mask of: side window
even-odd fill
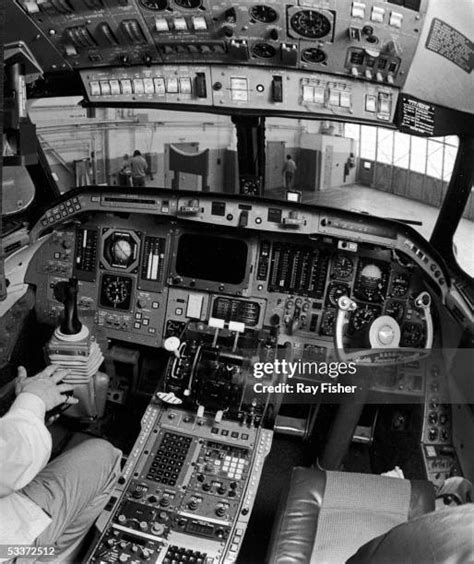
[[[473,251],[474,233],[474,188],[473,186],[462,217],[453,238],[454,252],[458,264],[469,276],[474,277],[474,255]]]

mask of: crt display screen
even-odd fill
[[[185,277],[230,284],[241,284],[245,277],[248,248],[246,242],[235,239],[193,233],[180,235],[176,263],[176,273]]]

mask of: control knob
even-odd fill
[[[154,522],[151,527],[151,532],[156,535],[161,536],[162,536],[165,530],[165,529],[164,525],[160,523]]]
[[[224,505],[220,504],[216,506],[215,513],[218,517],[222,517],[224,516],[226,511],[226,507]]]

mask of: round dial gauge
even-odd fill
[[[351,321],[352,327],[355,331],[359,331],[364,328],[368,326],[378,317],[379,313],[378,308],[371,306],[367,305],[357,308],[353,313],[351,317]]]
[[[411,347],[416,347],[421,346],[424,334],[422,326],[416,323],[407,323],[403,325],[401,336],[401,342],[402,346]]]
[[[336,312],[333,310],[326,310],[323,316],[320,329],[320,334],[327,336],[333,336],[334,334],[336,322]]]
[[[330,32],[331,28],[331,24],[328,18],[319,12],[312,10],[302,10],[294,13],[290,20],[290,25],[293,30],[294,31],[301,36],[306,38],[313,39],[322,38]]]
[[[304,62],[316,64],[314,63],[322,63],[326,61],[327,57],[326,53],[322,50],[318,48],[309,48],[303,50],[301,54],[301,58]]]
[[[331,282],[328,289],[327,301],[332,305],[337,306],[337,302],[340,297],[344,295],[350,296],[350,290],[348,285],[344,283],[335,282]]]
[[[113,257],[118,264],[127,264],[132,255],[133,251],[132,246],[128,240],[124,239],[118,239],[113,242],[111,249],[111,253]]]
[[[106,287],[105,291],[107,298],[112,305],[116,306],[122,304],[127,300],[129,294],[126,285],[121,281],[117,279],[109,282]]]
[[[385,294],[387,282],[387,272],[377,265],[369,262],[369,263],[364,264],[358,273],[356,285],[354,291],[354,295],[360,299],[370,302],[381,302],[383,299]]]
[[[131,301],[132,291],[132,279],[127,277],[117,276],[105,274],[102,279],[100,297],[100,305],[106,307],[125,311],[129,309]]]
[[[193,9],[197,8],[201,6],[202,0],[174,0],[174,2],[178,7],[188,9]]]
[[[161,11],[167,8],[167,0],[139,0],[140,4],[144,7],[150,10],[157,11]]]
[[[402,321],[404,314],[404,307],[403,303],[393,300],[391,300],[386,303],[385,310],[385,314],[392,317],[398,322]]]
[[[348,279],[351,275],[353,271],[353,263],[350,258],[343,255],[337,255],[334,260],[332,269],[332,273],[333,277],[340,279]]]
[[[392,284],[391,295],[395,297],[400,297],[404,296],[407,292],[409,287],[409,275],[402,273],[398,273],[393,276]]]
[[[252,50],[253,54],[257,57],[262,58],[270,58],[276,55],[276,50],[272,45],[265,43],[258,43],[256,44],[255,44]]]
[[[249,12],[251,18],[259,22],[266,23],[272,23],[278,19],[278,13],[274,9],[269,6],[263,5],[257,5],[250,8]]]

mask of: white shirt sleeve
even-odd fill
[[[45,411],[44,402],[34,394],[26,393],[21,393],[15,400],[7,414],[0,419],[0,498],[7,496],[13,492],[22,488],[28,484],[48,462],[51,453],[52,445],[51,436],[44,423]]]

